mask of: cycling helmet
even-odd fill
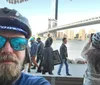
[[[31,42],[35,40],[35,37],[32,37],[28,40]]]
[[[13,9],[9,9],[5,7],[4,8],[0,8],[0,30],[12,30],[20,32],[24,34],[26,38],[28,38],[29,39],[31,35],[31,29],[27,18],[26,18],[19,13],[17,13],[19,12]]]
[[[92,43],[93,47],[98,48],[96,49],[100,49],[100,32],[95,33],[92,37]]]

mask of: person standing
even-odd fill
[[[81,53],[81,55],[87,62],[87,68],[85,72],[84,77],[83,85],[100,85],[100,32],[96,32],[98,33],[91,34],[91,36],[89,40],[83,49]]]
[[[47,71],[50,75],[54,74],[52,72],[54,68],[54,64],[53,55],[53,50],[51,46],[51,44],[49,40],[46,40],[45,45],[43,52],[42,61],[42,65],[43,69],[42,70],[42,74],[45,74]]]
[[[61,46],[60,47],[60,51],[61,63],[58,70],[58,75],[60,75],[61,75],[60,72],[61,74],[61,70],[64,63],[66,67],[66,75],[71,76],[71,74],[69,74],[69,72],[67,60],[68,55],[67,48],[66,43],[67,45],[67,38],[63,38],[62,41],[63,42]]]
[[[37,46],[38,48],[37,53],[37,57],[36,61],[38,64],[39,60],[41,64],[41,59],[44,47],[44,45],[42,41],[41,42],[41,38],[37,38]],[[39,67],[37,71],[37,72],[41,72],[40,69],[40,64]],[[37,67],[35,66],[32,68],[35,69]]]
[[[37,38],[38,45],[37,58],[37,64],[40,60],[41,62],[41,57],[43,53],[44,45],[42,41],[41,42],[41,38]]]
[[[47,39],[50,43],[51,46],[53,42],[52,36],[51,38],[50,34],[48,34],[48,38]]]
[[[37,72],[41,72],[41,69],[42,57],[44,46],[43,41],[42,43],[41,38],[37,38],[38,45],[37,58],[36,62],[38,63],[40,60],[39,69],[38,67]]]

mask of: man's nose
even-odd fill
[[[13,49],[8,41],[7,41],[5,45],[2,50],[2,52],[8,53],[12,53],[13,51]]]

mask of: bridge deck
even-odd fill
[[[48,29],[43,32],[38,33],[38,35],[42,35],[46,33],[51,32],[62,30],[67,29],[74,28],[78,27],[91,25],[98,24],[100,23],[100,16],[96,17],[95,17],[83,20],[71,23],[59,26],[50,28],[51,29]]]

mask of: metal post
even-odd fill
[[[55,20],[58,20],[58,0],[55,0]]]

